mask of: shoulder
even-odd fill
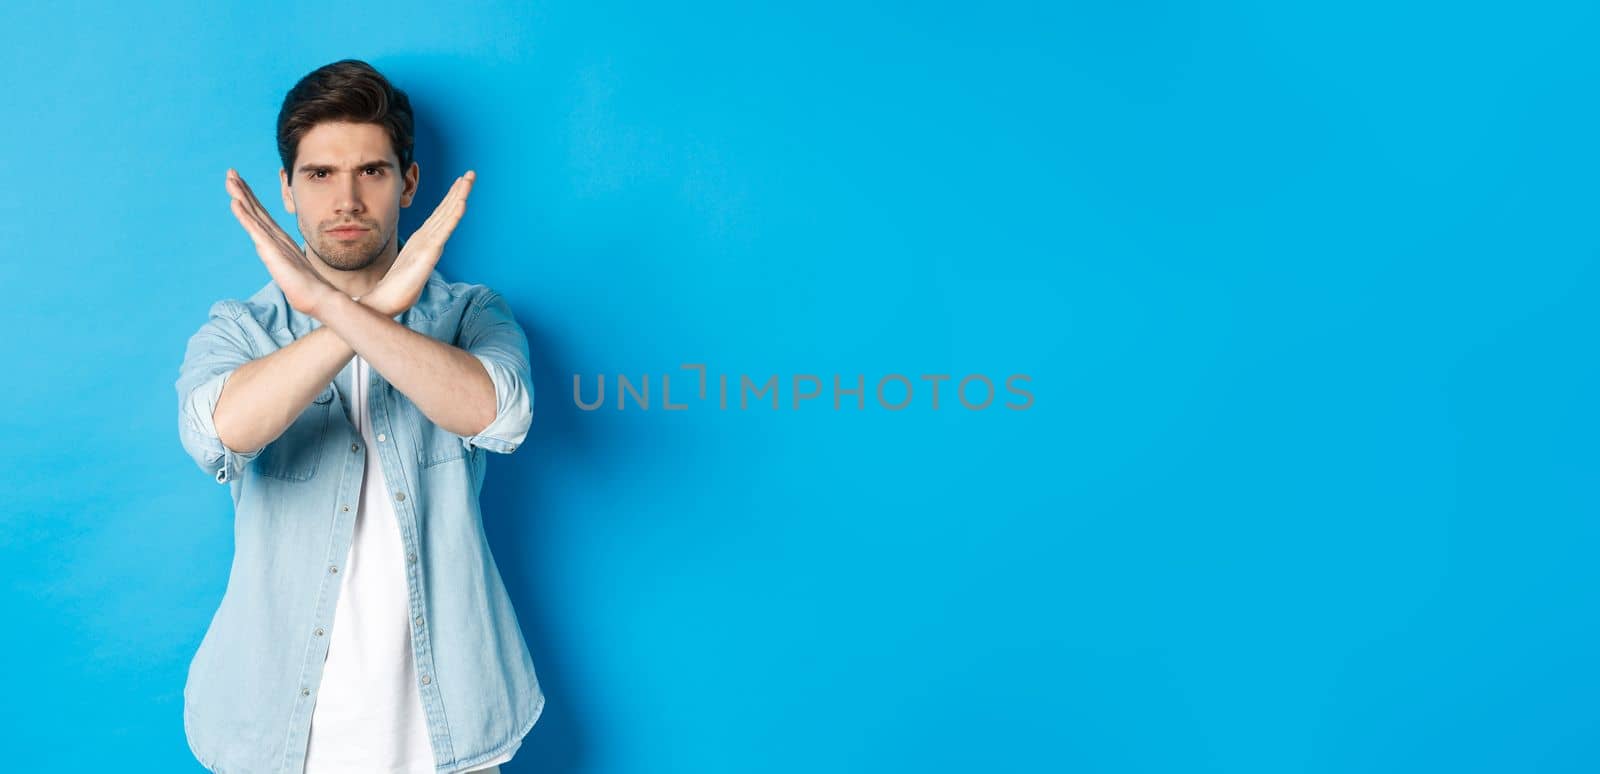
[[[499,298],[499,294],[487,284],[450,280],[436,269],[431,275],[428,283],[414,308],[429,317],[438,318],[453,313],[464,314],[469,318],[486,304]]]
[[[270,301],[262,296],[266,288],[246,298],[230,297],[214,301],[209,307],[207,325],[232,323],[238,326],[245,326],[255,322],[271,319],[274,315],[274,308]]]
[[[436,294],[441,302],[453,304],[469,304],[476,303],[487,295],[494,293],[493,289],[484,284],[462,281],[452,281],[448,279],[437,270],[432,273],[429,282],[429,290]]]
[[[274,281],[270,281],[246,298],[226,298],[213,302],[208,315],[213,319],[226,319],[242,325],[252,322],[264,330],[288,327],[290,306]]]

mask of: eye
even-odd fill
[[[381,167],[373,166],[366,168],[366,171],[376,171],[381,175],[383,171]]]
[[[326,170],[314,170],[309,173],[309,177],[313,179],[319,179],[326,174]]]

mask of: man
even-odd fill
[[[191,663],[184,691],[184,727],[192,752],[207,769],[220,772],[492,772],[512,757],[542,712],[545,699],[512,606],[482,529],[479,501],[489,451],[510,454],[527,435],[533,400],[527,340],[504,298],[486,286],[446,281],[434,266],[461,216],[476,175],[468,170],[409,241],[398,240],[399,208],[409,206],[418,186],[419,166],[412,158],[413,121],[408,97],[364,61],[343,60],[312,71],[288,92],[278,117],[283,207],[296,217],[304,248],[286,234],[231,168],[225,181],[232,210],[273,279],[247,300],[224,299],[212,305],[209,319],[189,340],[177,384],[182,445],[204,471],[230,486],[235,509],[235,554],[224,596]]]

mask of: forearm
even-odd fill
[[[332,331],[320,328],[269,355],[252,360],[238,367],[227,379],[213,412],[213,419],[219,437],[227,448],[239,452],[255,450],[277,439],[354,356],[354,352],[344,340]]]
[[[496,398],[494,384],[481,362],[467,351],[416,332],[397,323],[382,311],[344,296],[334,296],[317,311],[323,326],[319,331],[331,331],[364,359],[435,424],[448,431],[467,436],[475,435],[489,425],[496,416]]]

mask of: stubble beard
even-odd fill
[[[383,254],[393,236],[392,232],[384,237],[383,242],[377,242],[375,236],[369,232],[368,238],[352,243],[344,243],[326,239],[308,240],[311,252],[331,268],[342,271],[358,271],[368,268]]]

